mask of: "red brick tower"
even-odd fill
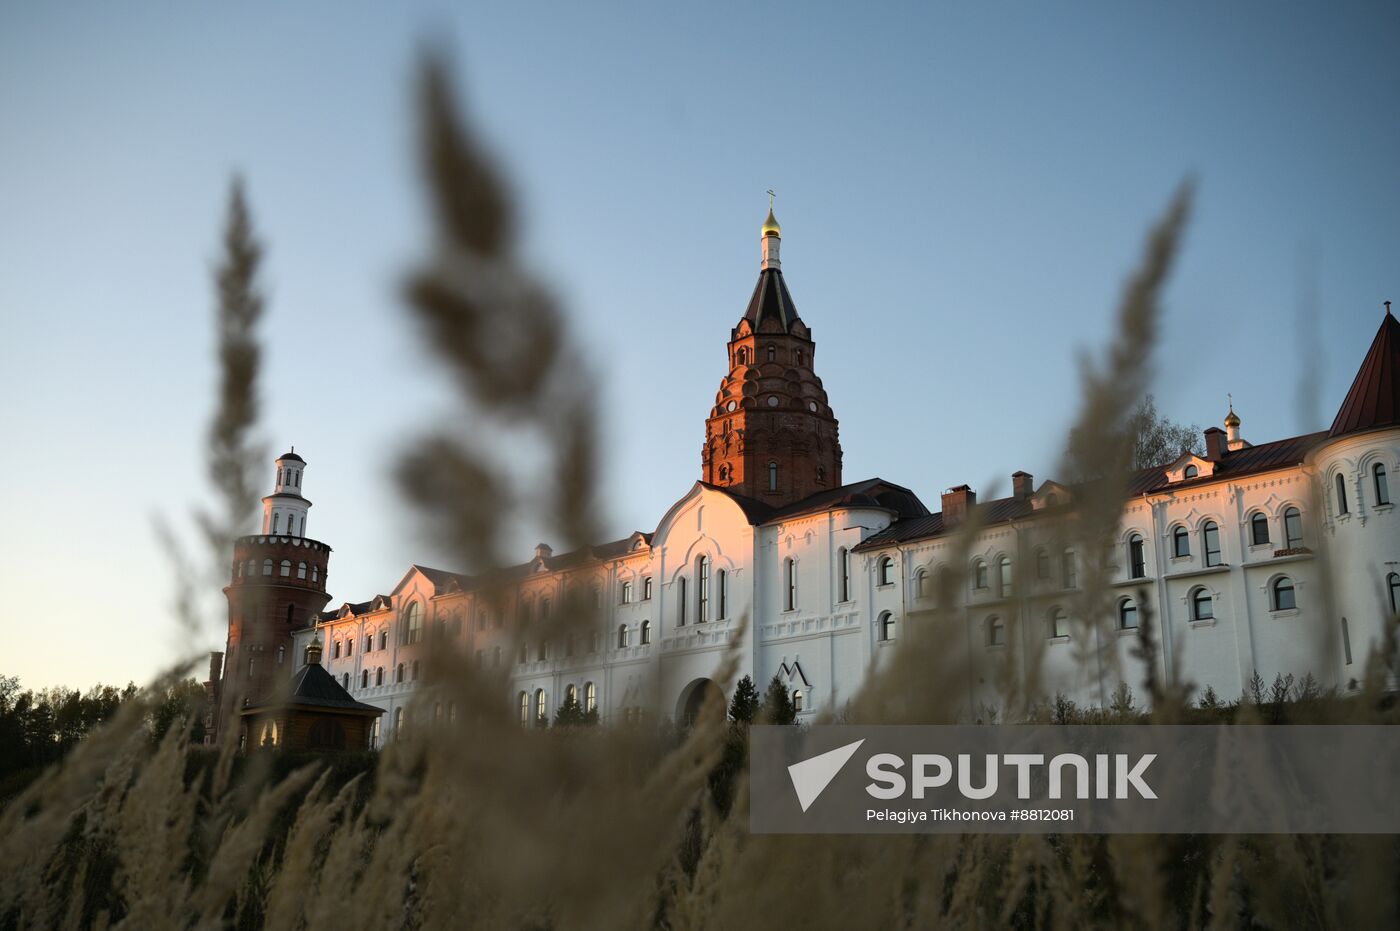
[[[227,643],[221,679],[213,679],[217,663],[211,662],[211,689],[218,709],[209,738],[211,742],[222,723],[238,721],[236,704],[264,701],[289,682],[294,669],[292,632],[309,625],[330,599],[325,587],[331,547],[304,535],[307,511],[312,503],[300,495],[305,461],[293,451],[276,459],[277,475],[275,491],[264,499],[263,533],[241,537],[235,541],[230,583],[224,590],[229,606]]]
[[[814,493],[841,485],[842,456],[837,424],[821,382],[814,371],[815,346],[809,330],[798,315],[783,278],[779,256],[781,229],[771,209],[762,230],[762,261],[759,279],[743,318],[733,330],[728,346],[729,372],[723,380],[706,425],[706,438],[702,453],[703,481],[776,506],[794,503]]]

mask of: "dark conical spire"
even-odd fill
[[[1383,427],[1400,425],[1400,379],[1397,375],[1397,369],[1400,365],[1400,322],[1390,313],[1387,301],[1387,313],[1330,430],[1330,436],[1335,437]]]

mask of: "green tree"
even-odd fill
[[[582,726],[593,725],[598,722],[598,713],[596,709],[585,711],[575,695],[569,692],[556,712],[553,723],[555,727]]]
[[[755,684],[751,676],[745,675],[738,681],[729,709],[728,716],[730,721],[737,723],[751,723],[758,711],[761,700]]]
[[[159,742],[171,727],[188,720],[191,724],[191,743],[202,743],[204,738],[204,719],[207,694],[202,684],[190,678],[167,685],[149,714],[147,721],[153,742]]]
[[[796,718],[796,710],[792,701],[791,692],[776,673],[766,689],[762,708],[764,717],[769,723],[781,725],[792,724]]]

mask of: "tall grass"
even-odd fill
[[[1379,927],[1396,924],[1396,845],[1392,838],[1307,837],[883,836],[750,836],[741,726],[728,724],[716,703],[685,732],[633,727],[530,729],[517,726],[505,674],[481,670],[451,649],[432,650],[418,699],[471,711],[409,730],[364,765],[237,753],[229,727],[216,748],[201,752],[176,728],[150,753],[137,700],[0,814],[0,927],[549,928],[1078,928]],[[472,130],[459,117],[443,62],[426,62],[419,85],[425,186],[435,225],[435,248],[405,284],[408,313],[456,384],[463,424],[423,436],[402,463],[403,489],[421,511],[425,527],[475,568],[501,564],[504,530],[513,520],[540,520],[572,546],[593,542],[598,525],[596,429],[589,412],[590,376],[578,362],[560,306],[517,257],[511,201]],[[1124,292],[1115,333],[1101,359],[1085,361],[1080,412],[1063,467],[1083,491],[1051,531],[1086,553],[1100,548],[1120,519],[1132,439],[1124,424],[1149,381],[1161,293],[1190,210],[1190,185],[1175,195]],[[221,511],[207,520],[210,566],[226,564],[228,542],[252,515],[259,299],[253,286],[258,252],[241,194],[235,191],[220,280],[220,400],[209,453]],[[895,657],[844,710],[848,721],[950,722],[966,712],[955,646],[930,631],[957,632],[936,609],[910,618]],[[1109,615],[1106,567],[1086,561],[1077,615],[1088,626]],[[515,631],[521,637],[588,635],[599,621],[582,602],[553,613],[547,630]],[[1154,721],[1188,716],[1184,683],[1147,681]],[[1003,714],[1030,718],[1056,714],[1036,703],[1037,683],[1006,679]],[[522,475],[495,454],[489,439],[505,434],[532,445],[542,468]],[[1387,720],[1374,691],[1345,706],[1312,696],[1336,720]],[[963,565],[980,526],[976,512],[953,538],[951,565]],[[712,678],[732,682],[744,658],[731,652]],[[1144,623],[1140,650],[1158,650],[1154,625]],[[939,590],[960,590],[966,580],[945,574]],[[1121,705],[1106,717],[1137,720],[1141,714]]]

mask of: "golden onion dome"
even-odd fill
[[[1224,423],[1227,428],[1238,427],[1241,423],[1240,419],[1231,406]]]
[[[772,235],[781,236],[781,228],[776,218],[770,204],[770,209],[761,231],[762,236]]]

